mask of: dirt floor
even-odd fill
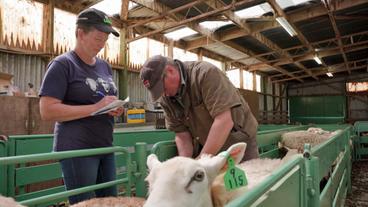
[[[368,161],[361,161],[357,162],[354,162],[352,168],[352,193],[347,195],[346,201],[345,204],[346,207],[368,207]]]

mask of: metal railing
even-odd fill
[[[126,185],[126,194],[131,196],[131,188],[134,186],[141,191],[140,194],[145,194],[145,186],[141,186],[146,173],[145,167],[137,166],[138,171],[133,172],[132,165],[133,165],[131,155],[127,149],[123,147],[107,147],[105,148],[101,148],[89,149],[66,151],[58,152],[42,153],[38,154],[17,156],[5,157],[0,158],[0,166],[5,165],[17,164],[21,164],[31,162],[43,161],[48,160],[57,160],[75,157],[79,157],[112,153],[121,153],[125,154],[126,167],[127,177],[104,183],[89,186],[77,189],[56,193],[51,195],[47,195],[22,201],[20,203],[24,205],[31,206],[35,206],[60,199],[66,198],[70,196],[91,191],[98,189],[125,183]],[[146,145],[143,143],[138,143],[136,146],[136,154],[138,159],[144,161],[146,158]],[[137,185],[133,185],[133,180],[141,184]],[[137,163],[141,165],[143,163]]]

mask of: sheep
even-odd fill
[[[287,132],[281,135],[282,138],[280,143],[280,147],[285,147],[289,149],[297,149],[301,154],[303,151],[305,142],[306,143],[308,143],[313,147],[317,145],[322,143],[335,135],[341,131],[342,130],[337,130],[333,132],[326,131],[321,129],[322,128],[315,128],[311,127],[305,131],[304,130]]]
[[[9,197],[5,197],[1,195],[0,196],[0,207],[26,207],[16,202],[13,198]]]
[[[105,197],[101,198],[95,198],[88,200],[80,202],[69,207],[143,207],[145,200],[144,198],[134,197]]]
[[[184,157],[174,157],[164,162],[160,162],[155,154],[148,155],[147,164],[150,171],[146,179],[149,185],[149,195],[144,207],[153,207],[157,206],[164,207],[169,207],[173,206],[178,207],[216,207],[223,206],[240,195],[253,188],[268,176],[278,167],[282,164],[284,160],[278,159],[256,159],[244,162],[237,166],[242,169],[245,173],[248,181],[248,185],[231,191],[226,191],[223,178],[225,172],[220,170],[227,164],[227,156],[222,153],[214,157],[207,156],[203,156],[197,160]],[[225,153],[234,158],[235,164],[238,164],[241,160],[245,151],[246,143],[237,143],[229,148]],[[292,156],[288,154],[288,157]]]
[[[282,139],[280,143],[279,142],[279,147],[283,147],[289,149],[287,150],[293,149],[298,151],[298,153],[303,153],[304,151],[304,143],[308,143],[313,147],[322,143],[332,137],[341,132],[341,130],[337,130],[332,132],[323,130],[324,129],[319,128],[315,128],[311,127],[312,128],[309,128],[305,131],[295,131],[289,132],[282,134]],[[323,176],[320,182],[320,191],[323,191],[322,190],[328,181],[330,177],[330,173],[328,173],[324,176]],[[331,165],[330,168],[332,173],[334,169],[342,154],[341,152],[336,159]]]
[[[143,207],[145,200],[144,198],[134,197],[106,197],[102,198],[95,198],[81,202],[78,203],[70,206],[71,207]],[[9,197],[5,197],[0,195],[0,207],[26,207],[16,202],[13,198]]]

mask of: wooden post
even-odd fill
[[[256,72],[254,71],[252,72],[250,73],[252,73],[253,81],[253,91],[257,91],[257,84],[256,80],[257,82],[256,76]]]
[[[203,61],[203,51],[200,47],[198,50],[198,59],[199,61]]]
[[[243,89],[244,89],[244,83],[243,72],[243,68],[240,68],[239,66],[239,73],[240,79],[239,77],[240,83],[240,88]]]
[[[3,28],[2,30],[3,26],[2,27],[3,23],[1,8],[0,10],[0,44],[2,45],[3,44],[3,40],[5,35],[3,33]]]
[[[173,58],[173,54],[174,42],[173,40],[170,40],[168,46],[168,57]]]
[[[43,25],[42,44],[42,48],[45,53],[47,53],[52,54],[54,51],[53,52],[54,34],[54,10],[55,4],[54,0],[48,0],[48,2],[44,5],[43,20]]]
[[[274,124],[275,117],[276,103],[276,88],[275,83],[272,83],[272,123]]]
[[[128,69],[129,63],[128,58],[127,41],[126,42],[128,33],[127,29],[127,25],[123,25],[120,30],[120,48],[119,61],[123,68],[122,70],[118,70],[119,90],[119,98],[123,100],[124,99],[128,96]],[[128,15],[128,11],[129,1],[127,0],[121,0],[122,4],[121,5],[120,19],[126,22]]]
[[[263,96],[263,111],[264,111],[262,115],[264,121],[266,121],[263,123],[268,123],[268,106],[267,97],[268,99],[267,94],[267,88],[268,80],[266,76],[262,76],[263,81],[262,82],[262,87],[261,91],[264,95]]]

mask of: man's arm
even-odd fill
[[[193,147],[192,138],[189,132],[185,131],[186,132],[182,132],[176,133],[175,140],[178,150],[179,156],[190,157],[192,157],[193,153]]]
[[[226,141],[233,126],[234,125],[231,114],[231,109],[229,109],[221,113],[216,116],[213,123],[211,127],[205,144],[200,154],[209,154],[216,155],[222,147]]]

